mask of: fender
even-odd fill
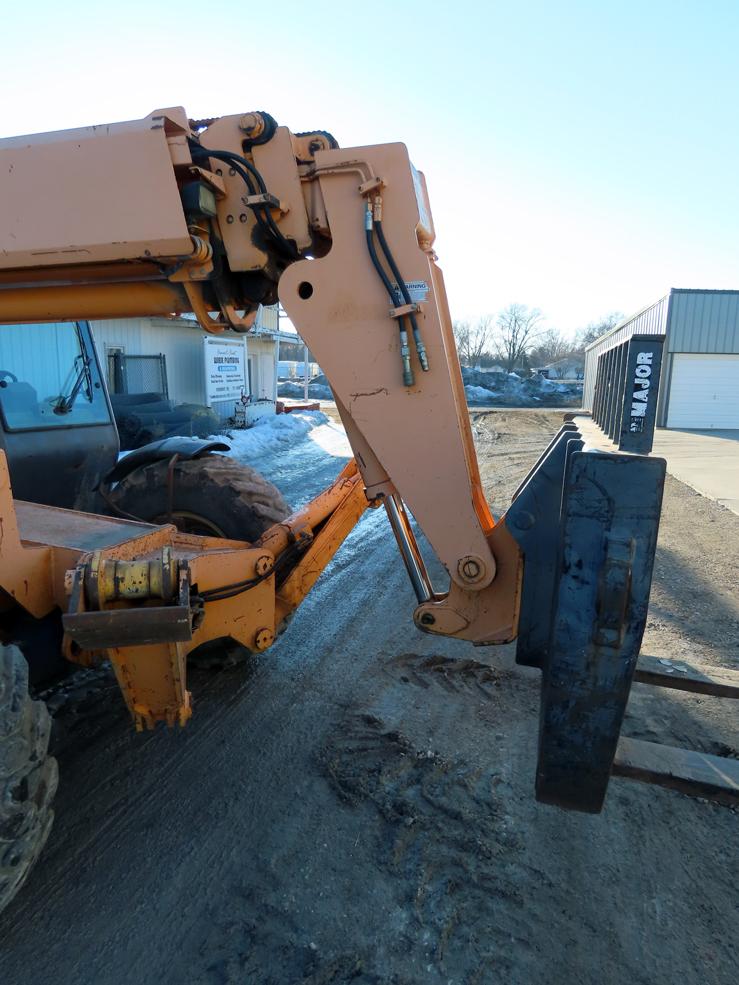
[[[131,452],[121,459],[117,463],[103,478],[98,487],[104,489],[121,481],[137,469],[161,460],[167,460],[176,455],[183,460],[187,460],[199,458],[212,452],[229,451],[230,446],[221,441],[175,436],[150,443]]]

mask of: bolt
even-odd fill
[[[473,583],[480,580],[484,576],[485,566],[481,559],[475,556],[465,556],[459,560],[457,567],[458,573],[463,580]]]
[[[262,651],[268,648],[274,641],[274,635],[273,631],[266,627],[258,630],[255,636],[255,646],[258,651]]]
[[[251,136],[259,136],[264,128],[263,122],[261,116],[257,113],[250,112],[242,116],[239,123],[240,128],[246,133]]]
[[[531,529],[535,523],[535,518],[529,511],[522,511],[514,516],[514,526],[518,529],[523,531]]]
[[[268,555],[264,555],[259,557],[255,563],[255,573],[260,577],[265,575],[271,571],[273,567],[273,558]]]
[[[247,216],[245,213],[241,213],[239,217],[239,219],[241,223],[245,223],[247,220]]]
[[[223,172],[221,168],[217,168],[215,173],[216,173],[217,176],[222,176]]]
[[[231,168],[229,170],[229,176],[233,176],[232,177],[236,175],[236,173],[235,169]]]
[[[420,619],[421,624],[430,626],[435,624],[435,616],[430,612],[426,611],[421,614]]]
[[[227,215],[227,222],[228,224],[232,224],[234,221],[234,217],[232,214],[228,214],[230,215]]]

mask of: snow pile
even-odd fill
[[[538,406],[561,407],[580,406],[582,394],[582,384],[566,384],[555,382],[537,374],[525,380],[515,373],[482,373],[462,366],[462,374],[468,404],[515,407]]]
[[[305,389],[303,383],[286,382],[278,384],[277,393],[277,397],[284,397],[296,399],[304,399],[305,395]],[[308,388],[308,398],[314,400],[333,400],[333,393],[326,384],[311,382]]]
[[[468,403],[487,403],[494,397],[494,393],[491,390],[484,387],[473,385],[466,385],[464,388]]]
[[[228,431],[227,440],[231,448],[230,455],[244,461],[260,457],[266,453],[285,449],[328,422],[329,418],[321,412],[296,412],[264,417],[257,420],[253,426],[245,430]]]

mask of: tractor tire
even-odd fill
[[[28,666],[20,650],[14,646],[0,646],[0,912],[4,909],[18,892],[39,855],[48,837],[53,821],[52,801],[57,787],[58,773],[56,760],[47,754],[52,721],[43,702],[32,700],[28,690]]]
[[[184,532],[254,542],[274,524],[290,515],[290,508],[277,488],[266,480],[254,469],[221,455],[209,455],[202,458],[182,461],[175,464],[171,520]],[[110,497],[115,505],[126,513],[151,523],[169,523],[168,461],[159,461],[135,471],[118,484]],[[250,658],[249,651],[230,640],[212,640],[189,654],[188,663],[196,668],[218,670],[243,664]]]
[[[202,458],[179,461],[174,468],[171,520],[169,512],[168,461],[159,461],[138,469],[120,482],[110,497],[115,506],[125,513],[151,523],[174,522],[183,532],[254,542],[271,526],[287,517],[291,511],[278,489],[253,469],[222,455],[209,455]]]

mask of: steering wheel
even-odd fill
[[[17,382],[18,380],[17,376],[8,370],[0,369],[0,379],[4,380],[4,379],[8,378],[12,382]]]

